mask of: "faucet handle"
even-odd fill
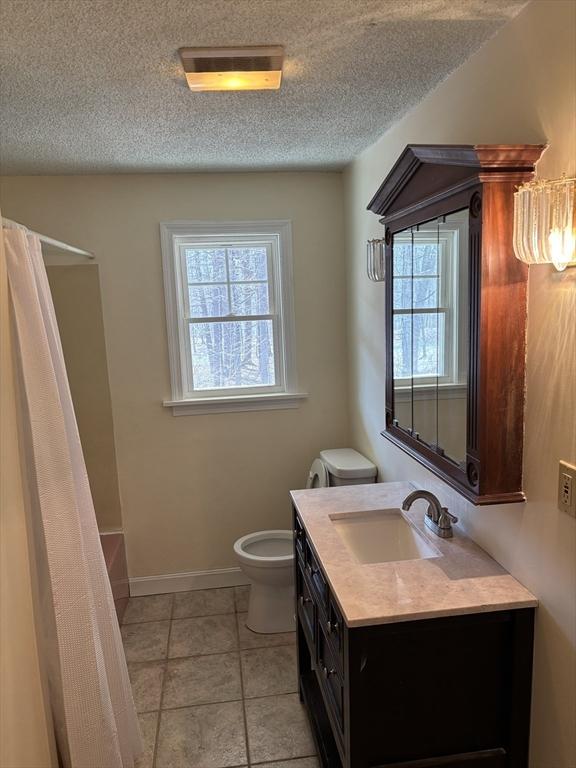
[[[446,507],[442,507],[440,515],[438,521],[438,527],[441,529],[450,529],[452,523],[458,523],[458,518],[449,512]]]

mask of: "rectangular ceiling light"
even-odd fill
[[[272,90],[279,89],[282,77],[283,53],[283,46],[242,46],[244,47],[196,48],[180,48],[179,52],[189,88],[193,91]]]

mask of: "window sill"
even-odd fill
[[[287,409],[299,407],[300,401],[308,398],[308,393],[276,393],[272,394],[238,396],[185,399],[180,400],[164,401],[162,406],[172,408],[173,416],[192,415],[200,415],[214,413]]]

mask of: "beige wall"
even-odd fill
[[[102,312],[98,264],[85,264],[47,266],[47,272],[56,312],[70,386],[99,529],[105,531],[121,529],[122,523],[116,464],[111,403]]]
[[[364,276],[364,242],[380,233],[377,217],[365,211],[367,203],[407,143],[498,143],[549,142],[550,146],[538,169],[540,176],[555,177],[576,172],[575,92],[576,61],[574,43],[576,4],[569,0],[534,2],[416,108],[355,161],[345,175],[345,200],[348,222],[349,343],[351,370],[351,417],[354,445],[376,461],[385,480],[409,479],[436,491],[461,518],[465,527],[478,542],[539,597],[541,602],[537,617],[531,765],[536,768],[575,768],[576,756],[576,520],[556,510],[556,485],[559,458],[576,462],[576,269],[559,275],[550,267],[531,267],[529,282],[526,433],[523,469],[528,503],[476,509],[378,434],[384,423],[384,348],[382,335],[373,331],[383,325],[383,290]]]
[[[0,236],[0,460],[2,471],[0,490],[0,767],[5,768],[49,768],[57,765],[50,710],[46,693],[46,682],[39,649],[40,634],[37,630],[34,614],[35,592],[35,580],[30,555],[33,546],[28,536],[24,487],[20,467],[15,386],[9,317],[8,288],[2,236]]]
[[[321,448],[345,446],[348,437],[347,379],[342,188],[341,173],[246,173],[242,174],[25,177],[3,179],[1,190],[4,214],[35,229],[94,251],[99,262],[123,520],[126,533],[130,575],[139,576],[236,566],[231,547],[237,537],[253,530],[290,526],[289,489],[303,487],[309,465]],[[240,220],[280,218],[293,220],[294,268],[298,371],[301,387],[311,395],[298,409],[175,417],[161,403],[170,393],[159,231],[159,222],[173,219]]]

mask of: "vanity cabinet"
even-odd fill
[[[294,509],[296,601],[299,693],[309,714],[322,768],[527,768],[533,638],[534,608],[523,608],[363,626],[348,626],[298,513]]]

